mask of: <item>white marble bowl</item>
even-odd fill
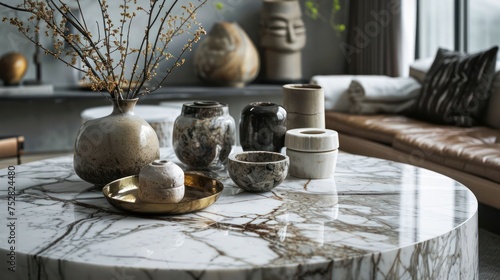
[[[276,152],[254,151],[249,151],[229,155],[227,168],[231,178],[238,187],[250,192],[265,192],[271,190],[283,182],[288,174],[289,162],[288,156]]]

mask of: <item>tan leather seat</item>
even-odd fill
[[[452,126],[436,125],[397,115],[356,115],[333,112],[326,112],[327,128],[333,129],[339,132],[367,139],[391,146],[395,149],[405,152],[414,160],[423,159],[444,165],[460,171],[473,174],[500,183],[500,131],[484,127],[476,127],[468,128]]]
[[[439,128],[439,126],[433,125],[420,121],[397,115],[358,115],[334,112],[329,111],[325,113],[327,127],[344,133],[372,140],[381,143],[392,145],[394,139],[397,134],[403,131],[409,134],[418,133],[422,128],[431,129]]]
[[[500,131],[484,127],[463,128],[451,127],[448,129],[443,129],[439,132],[435,131],[428,131],[424,129],[417,134],[403,133],[398,134],[394,140],[393,147],[406,152],[414,156],[421,156],[428,160],[448,166],[458,170],[474,174],[494,181],[500,184]]]

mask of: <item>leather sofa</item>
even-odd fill
[[[497,71],[492,86],[492,93],[484,121],[487,125],[468,128],[433,124],[399,115],[388,114],[362,115],[336,111],[326,107],[326,127],[338,131],[340,140],[340,149],[352,153],[402,162],[429,169],[448,176],[460,182],[469,188],[476,196],[480,203],[500,209],[500,71]],[[432,60],[415,62],[409,74],[422,83]]]

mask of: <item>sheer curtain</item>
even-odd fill
[[[350,10],[347,40],[348,41],[339,45],[347,63],[347,73],[357,75],[377,75],[400,76],[407,76],[409,64],[414,60],[416,27],[416,0],[351,0],[349,10]]]
[[[419,35],[420,40],[419,47],[419,57],[422,58],[434,57],[439,47],[454,50],[454,4],[455,0],[442,0],[438,1],[432,0],[420,0],[420,6]]]

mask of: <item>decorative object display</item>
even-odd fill
[[[279,82],[296,82],[303,80],[302,71],[302,58],[301,51],[305,45],[306,41],[306,31],[302,17],[299,1],[295,0],[287,1],[264,0],[261,12],[261,45],[264,51],[265,76],[267,80]]]
[[[159,144],[157,135],[151,126],[141,118],[132,112],[138,99],[131,100],[113,100],[113,112],[108,116],[88,121],[83,124],[78,132],[75,143],[74,158],[74,167],[77,175],[85,181],[98,185],[104,185],[119,178],[139,174],[141,168],[147,165],[155,160],[159,159]]]
[[[139,174],[139,190],[138,194],[141,201],[152,203],[176,203],[182,200],[185,192],[184,179],[184,171],[177,165],[171,161],[163,160],[156,160],[142,168]]]
[[[288,174],[288,170],[290,162],[288,156],[279,153],[259,151],[250,151],[230,155],[228,165],[228,173],[235,184],[239,187],[250,192],[264,192],[269,191],[282,183]]]
[[[243,87],[246,84],[255,79],[260,69],[260,60],[258,52],[254,44],[242,28],[237,23],[225,22],[224,21],[215,23],[211,31],[199,45],[195,52],[194,59],[195,70],[198,76],[204,81],[211,84],[223,86]]]
[[[86,122],[80,129],[75,145],[74,166],[76,172],[83,180],[96,184],[105,184],[118,178],[139,173],[141,168],[159,157],[158,139],[152,128],[144,121],[134,116],[131,110],[137,99],[158,89],[177,66],[181,66],[184,62],[183,56],[206,32],[196,20],[196,12],[208,0],[192,0],[198,4],[152,0],[148,1],[98,1],[98,14],[90,13],[81,0],[69,1],[43,1],[27,0],[16,6],[0,2],[0,6],[14,10],[18,13],[24,13],[27,17],[5,17],[2,21],[11,23],[18,31],[46,53],[63,62],[68,66],[84,74],[82,84],[87,84],[94,91],[102,91],[107,98],[115,101],[114,112],[107,118]],[[50,35],[53,46],[45,46],[37,39],[40,34]],[[143,31],[131,35],[131,30],[139,30]],[[149,18],[149,20],[133,20],[137,18]],[[177,47],[170,46],[174,40]]]
[[[219,169],[224,168],[233,145],[235,144],[235,124],[234,120],[229,114],[228,105],[214,101],[194,101],[196,102],[184,104],[181,113],[174,122],[173,136],[173,149],[179,160],[190,168],[195,169]]]
[[[239,126],[239,132],[240,144],[244,151],[263,151],[280,152],[284,145],[285,135],[287,128],[286,124],[287,112],[283,107],[277,104],[268,102],[254,102],[247,105],[242,111]]]
[[[287,131],[285,140],[286,152],[290,159],[290,175],[298,178],[309,179],[319,179],[331,177],[335,171],[338,154],[339,143],[337,131],[326,129],[301,128]]]
[[[103,187],[102,191],[107,201],[112,205],[118,209],[140,214],[182,214],[189,213],[201,210],[215,203],[220,196],[224,188],[223,184],[218,180],[202,174],[194,172],[186,172],[184,178],[185,194],[181,201],[174,203],[151,203],[141,201],[138,194],[139,184],[139,176],[135,175],[119,179],[110,183]]]
[[[325,129],[325,121],[324,92],[321,86],[310,84],[288,84],[283,86],[284,99],[283,104],[287,112],[287,129],[302,128],[316,128]]]
[[[26,58],[23,54],[16,52],[11,52],[4,55],[0,58],[0,80],[4,80],[3,81],[5,85],[15,85],[19,84],[26,73],[28,68],[28,62]]]

